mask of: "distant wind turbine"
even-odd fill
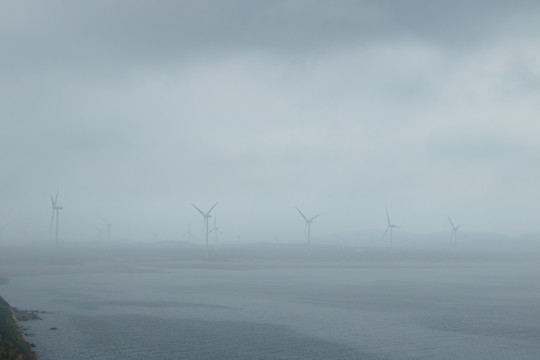
[[[184,236],[182,237],[188,236],[188,241],[191,242],[192,242],[192,237],[191,226],[189,222],[188,224],[188,231],[182,235]]]
[[[218,217],[214,216],[214,227],[209,231],[214,233],[214,240],[216,245],[217,243],[218,233],[222,235],[224,235],[224,234],[217,226],[217,218]]]
[[[62,206],[58,206],[58,190],[54,199],[51,193],[50,197],[51,199],[52,213],[50,227],[50,234],[52,231],[53,225],[55,220],[56,220],[55,227],[55,246],[58,246],[59,240],[59,211],[63,209],[63,207]]]
[[[217,204],[216,202],[207,212],[204,212],[195,205],[193,203],[192,205],[203,217],[203,229],[205,233],[206,256],[207,261],[209,257],[208,248],[208,239],[209,233],[208,224],[208,220],[211,216],[210,214]]]
[[[457,226],[454,225],[449,216],[448,219],[452,228],[451,237],[451,241],[453,240],[454,245],[454,249],[456,248],[457,244],[457,231],[464,225],[462,224],[461,224]]]
[[[107,237],[109,243],[111,240],[111,231],[112,223],[106,222],[108,221],[103,218],[101,218],[106,225],[107,229]]]
[[[310,248],[311,244],[311,224],[313,221],[315,219],[321,215],[320,213],[310,218],[307,218],[297,206],[296,208],[297,210],[305,221],[306,224],[307,234],[308,245]]]
[[[388,208],[385,208],[388,225],[383,236],[383,238],[385,238],[389,230],[390,232],[390,243],[391,249],[393,246],[393,230],[394,228],[399,229],[399,226],[397,226],[391,223],[387,209]]]

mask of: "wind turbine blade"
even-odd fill
[[[206,214],[206,216],[209,216],[211,212],[215,207],[218,203],[216,202],[210,209]]]
[[[55,207],[56,204],[54,199],[51,193],[50,197],[51,201],[51,206],[54,207]]]
[[[191,205],[204,217],[206,217],[206,215],[203,211],[193,204]]]
[[[55,202],[54,200],[55,204],[56,205],[58,198],[59,191],[57,189],[57,192],[55,198]]]
[[[217,228],[217,232],[222,235],[225,235],[223,232],[218,229]]]
[[[385,210],[387,219],[389,226],[391,224],[389,216],[387,209],[386,207]]]
[[[390,229],[390,226],[388,226],[385,231],[382,238],[385,238],[387,234],[389,229]]]
[[[321,213],[318,214],[309,219],[308,221],[311,222],[315,219],[321,215]]]
[[[307,223],[309,220],[307,218],[301,211],[297,206],[296,208],[297,210],[304,219]]]
[[[448,219],[453,229],[454,228],[456,227],[454,225],[450,218],[449,216]]]

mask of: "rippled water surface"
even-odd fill
[[[3,297],[16,307],[47,311],[42,320],[22,323],[41,360],[79,359],[419,359],[540,359],[540,268],[530,266],[505,266],[507,267],[401,268],[221,270],[194,269],[133,273],[56,275],[17,277],[0,288]]]

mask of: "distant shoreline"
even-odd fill
[[[523,266],[537,264],[533,262],[461,261],[413,261],[409,260],[397,261],[364,261],[360,262],[352,261],[317,261],[301,260],[297,261],[255,260],[240,259],[242,260],[214,261],[197,260],[185,261],[156,260],[152,261],[88,261],[78,264],[36,264],[29,266],[12,266],[4,272],[12,278],[29,276],[104,273],[156,273],[185,270],[243,271],[302,269],[308,270],[313,269],[348,269],[352,270],[373,269],[402,269],[406,268],[429,269],[456,268],[479,268],[509,266]],[[5,276],[0,284],[8,284],[9,280]]]
[[[85,248],[69,247],[51,248],[5,247],[0,254],[0,285],[8,283],[10,278],[25,276],[85,273],[138,273],[163,272],[190,269],[200,269],[234,271],[239,270],[283,269],[296,268],[307,269],[324,268],[331,269],[346,268],[350,269],[385,268],[393,269],[406,268],[429,268],[514,266],[540,263],[540,253],[471,253],[455,251],[419,251],[399,249],[388,249],[332,248],[315,246],[310,249],[300,247],[292,248],[276,248],[272,246],[258,247],[224,247],[211,250],[207,261],[204,248],[123,247],[112,246],[108,248]]]

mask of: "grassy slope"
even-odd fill
[[[34,359],[36,358],[29,343],[27,342],[13,317],[13,313],[10,306],[4,299],[0,297],[0,359],[4,360],[15,360]]]

